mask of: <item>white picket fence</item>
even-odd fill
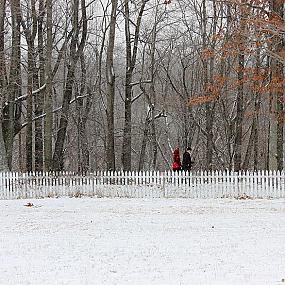
[[[284,172],[272,171],[244,172],[219,171],[207,172],[206,171],[186,173],[182,172],[147,172],[99,172],[82,176],[67,172],[53,173],[41,173],[37,172],[29,173],[7,172],[0,172],[0,199],[38,198],[67,196],[74,197],[88,196],[97,197],[155,198],[170,198],[246,198],[285,198],[285,181]]]

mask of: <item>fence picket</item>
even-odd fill
[[[151,198],[170,197],[177,198],[181,197],[196,198],[203,198],[240,197],[244,195],[254,198],[285,198],[284,172],[276,171],[244,171],[236,172],[228,170],[224,171],[175,172],[169,171],[160,172],[158,171],[125,171],[114,172],[106,171],[102,171],[91,174],[78,175],[74,173],[64,171],[60,172],[29,172],[25,173],[13,172],[0,172],[0,199],[34,198],[64,196],[75,196],[78,194],[87,196],[108,197]]]
[[[4,195],[3,178],[3,172],[0,172],[0,199],[4,199],[5,196]]]

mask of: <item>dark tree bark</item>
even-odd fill
[[[259,89],[261,83],[260,82],[256,82],[255,87],[255,114],[253,123],[254,125],[254,134],[253,138],[254,144],[253,150],[254,166],[254,170],[258,170],[259,166],[259,117],[261,101],[261,95]],[[257,41],[256,60],[256,65],[255,72],[257,76],[258,78],[260,74],[261,63],[259,41]]]
[[[107,117],[107,170],[115,170],[115,151],[114,128],[114,109],[115,89],[115,85],[114,62],[113,58],[114,52],[114,47],[116,24],[116,20],[118,0],[112,0],[112,6],[110,26],[109,35],[109,39],[107,48],[106,71],[107,91],[106,89],[107,103],[107,111],[106,109]]]
[[[39,6],[38,11],[39,9],[38,26],[38,43],[39,65],[39,86],[43,86],[46,82],[45,75],[45,69],[44,46],[43,29],[44,17],[45,13],[44,0],[39,0]],[[35,121],[35,171],[43,171],[43,120],[39,119]],[[39,116],[43,113],[44,95],[45,90],[36,95],[34,100],[35,104],[35,117]]]
[[[2,122],[3,115],[2,113],[3,107],[2,107],[5,100],[5,98],[4,94],[6,93],[7,87],[6,71],[5,56],[5,49],[4,42],[5,38],[4,23],[6,8],[6,0],[0,0],[0,109],[0,118]],[[8,170],[8,166],[6,152],[3,134],[2,132],[2,128],[0,126],[0,171],[4,171]]]
[[[130,21],[129,0],[124,0],[125,24],[125,29],[126,51],[126,58],[125,81],[125,116],[123,138],[122,161],[123,169],[130,172],[132,163],[131,162],[131,156],[132,150],[131,146],[132,114],[132,82],[134,69],[136,64],[137,54],[139,35],[142,17],[146,4],[148,0],[143,0],[141,5],[135,27],[134,39],[132,40],[131,36],[130,25]],[[133,44],[133,50],[132,47],[132,42]]]
[[[236,111],[235,132],[234,155],[234,170],[237,171],[241,170],[242,156],[242,145],[243,127],[244,105],[244,78],[245,56],[244,52],[245,46],[245,24],[244,15],[240,15],[240,33],[238,39],[238,77],[237,75],[238,83],[238,88],[236,102]]]
[[[86,104],[84,104],[83,94],[85,93],[86,87],[86,66],[85,61],[83,53],[80,58],[81,66],[81,76],[79,96],[76,100],[77,117],[78,139],[78,172],[84,174],[89,171],[89,156],[88,137],[86,127],[88,116],[90,109],[90,102],[91,104],[90,98],[91,94],[87,87],[87,95]]]
[[[26,171],[33,171],[33,121],[32,123],[33,115],[33,90],[38,89],[38,73],[36,67],[35,39],[37,34],[37,18],[36,13],[35,0],[31,0],[31,11],[27,11],[27,18],[25,23],[23,17],[21,22],[25,35],[28,46],[28,68],[27,66],[28,76],[27,98],[26,102],[27,106],[27,115],[26,138]]]
[[[52,150],[53,142],[52,137],[53,139],[53,80],[60,65],[62,59],[66,50],[67,45],[71,37],[74,36],[74,30],[68,33],[62,46],[59,51],[58,56],[53,68],[52,67],[52,60],[53,40],[52,23],[53,15],[53,11],[52,0],[47,0],[46,3],[46,14],[47,12],[46,21],[47,37],[45,66],[46,80],[46,85],[44,103],[45,116],[44,125],[44,169],[47,171],[51,171],[53,162],[53,155]]]
[[[4,44],[5,42],[5,38],[4,21],[6,13],[6,0],[0,0],[0,81],[1,99],[2,99],[4,95],[3,91],[7,84],[6,75],[5,52],[5,48]],[[1,104],[1,108],[2,110],[2,106]],[[2,100],[1,103],[3,103]]]
[[[277,130],[277,170],[283,170],[283,151],[284,129],[284,84],[282,83],[284,80],[284,64],[277,60],[274,70],[274,76],[277,80],[277,87],[275,90],[276,94],[276,99],[277,103],[276,108]],[[278,18],[283,20],[284,14],[284,5],[282,1],[276,0],[272,0],[272,11]],[[275,36],[275,48],[277,54],[284,49],[285,45],[282,36]]]
[[[244,159],[243,166],[242,164],[242,169],[246,170],[250,168],[250,161],[252,161],[252,151],[253,153],[253,170],[257,170],[259,166],[258,162],[259,146],[259,119],[260,105],[261,95],[259,90],[260,84],[260,82],[256,81],[254,83],[254,116],[251,127],[251,131],[245,156]],[[256,54],[255,59],[256,57],[255,76],[259,79],[261,65],[260,58],[260,47],[258,46],[259,42],[257,42]]]
[[[214,114],[215,102],[207,102],[205,107],[206,111],[206,167],[208,170],[212,170],[213,152],[213,134]],[[213,85],[214,61],[214,57],[211,57],[209,61],[206,57],[202,59],[203,67],[203,80],[205,95],[214,97],[208,87],[209,85]],[[203,28],[202,41],[203,49],[211,48],[214,50],[215,45],[215,41],[213,40],[212,44],[207,43],[207,20],[208,18],[207,13],[207,9],[206,0],[203,0],[202,5],[202,30]],[[217,2],[213,1],[213,11],[214,17],[213,15],[212,33],[215,34],[216,32],[217,21],[216,12],[216,3]]]
[[[148,138],[149,131],[150,117],[150,111],[149,111],[146,117],[144,125],[143,137],[140,152],[138,168],[138,171],[144,170],[145,159],[146,153],[146,149]]]
[[[241,168],[242,150],[242,132],[243,110],[243,97],[244,93],[243,89],[244,83],[243,85],[244,73],[244,54],[242,50],[239,51],[238,62],[239,69],[238,74],[238,80],[239,84],[238,88],[238,92],[236,100],[236,112],[235,133],[235,142],[234,163],[234,170],[238,172]]]
[[[52,50],[53,46],[52,27],[52,21],[53,13],[52,4],[52,0],[46,0],[46,14],[47,12],[46,23],[47,35],[46,59],[45,63],[46,71],[46,87],[44,103],[44,109],[46,114],[44,122],[44,167],[45,171],[50,171],[52,168],[52,145],[53,123],[53,113],[52,115],[53,102],[52,97],[53,99],[52,78],[53,78],[52,71]]]
[[[64,165],[64,145],[66,137],[66,132],[68,123],[69,115],[69,106],[73,91],[73,86],[75,78],[75,73],[76,67],[78,60],[82,53],[85,45],[87,34],[87,24],[86,9],[85,0],[81,0],[82,26],[82,34],[80,43],[78,43],[78,39],[80,31],[79,28],[79,0],[74,0],[73,11],[73,17],[72,21],[73,31],[70,50],[70,63],[68,66],[65,89],[64,90],[62,107],[59,126],[56,139],[55,146],[52,163],[52,169],[58,171],[63,169]]]
[[[13,146],[15,131],[18,128],[20,116],[20,107],[15,104],[15,98],[19,97],[21,93],[21,69],[20,71],[21,55],[20,47],[21,41],[21,35],[20,31],[21,19],[20,0],[12,0],[10,3],[11,7],[12,21],[12,51],[10,63],[10,71],[8,84],[7,89],[7,96],[6,100],[7,105],[4,106],[2,126],[5,143],[6,150],[7,154],[7,158],[9,169],[13,168],[12,167]]]
[[[156,131],[155,118],[156,96],[155,83],[156,85],[156,78],[155,57],[156,48],[157,28],[157,10],[156,12],[155,19],[155,23],[152,31],[151,50],[151,59],[150,76],[151,80],[150,87],[149,106],[151,114],[150,121],[150,134],[152,153],[152,162],[151,166],[152,170],[156,170],[157,160],[158,151],[157,138]]]

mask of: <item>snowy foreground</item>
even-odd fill
[[[119,199],[64,198],[58,199],[0,201],[0,285],[20,285],[24,284],[43,285],[47,284],[86,285],[121,284],[142,285],[155,284],[159,285],[234,284],[242,285],[247,284],[285,284],[285,200],[225,200],[165,199]],[[32,207],[23,206],[29,202],[33,203]]]

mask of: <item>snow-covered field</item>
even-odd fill
[[[20,285],[24,284],[43,285],[65,284],[70,285],[93,285],[116,284],[147,285],[152,284],[161,285],[236,284],[241,285],[284,284],[285,272],[285,200],[224,200],[168,199],[121,199],[64,198],[56,199],[0,201],[0,285]],[[29,202],[33,203],[34,207],[23,206]]]

